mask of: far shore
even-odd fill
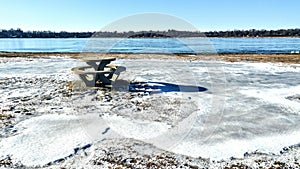
[[[100,38],[107,38],[124,39],[130,38],[143,39],[148,39],[146,38],[155,39],[159,39],[172,38],[176,39],[185,38],[210,38],[208,39],[215,38],[229,38],[227,39],[234,38],[250,38],[248,39],[255,38],[300,38],[300,36],[244,36],[236,37],[232,36],[228,37],[213,37],[202,35],[204,36],[190,36],[172,37],[121,37],[115,36],[117,37],[104,36],[96,37],[98,36],[84,37],[68,37],[64,38],[56,37],[50,37],[46,38],[42,37],[8,37],[10,38],[4,37],[0,37],[0,41],[2,39],[84,39],[95,38],[93,39]]]
[[[118,53],[91,53],[69,52],[0,52],[0,57],[18,57],[41,58],[54,56],[57,57],[68,57],[76,59],[87,57],[113,57],[123,59],[125,58],[130,59],[144,59],[148,58],[159,59],[179,59],[192,61],[203,60],[215,60],[233,62],[272,62],[276,63],[277,62],[281,63],[300,64],[300,53],[286,54],[253,54],[249,53],[241,54],[237,53],[209,54],[196,54],[198,55],[192,54],[146,54]]]

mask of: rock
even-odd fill
[[[19,100],[13,100],[13,103],[19,103]]]
[[[284,147],[283,150],[284,151],[288,151],[290,149],[288,147]]]
[[[44,96],[42,100],[51,100],[52,98],[52,96],[48,95],[46,96]]]
[[[13,113],[21,113],[21,111],[19,110],[17,110]]]
[[[0,110],[2,110],[2,112],[9,111],[12,109],[9,107],[4,107]]]
[[[286,99],[293,101],[297,101],[300,102],[300,95],[296,94],[298,95],[295,95],[286,97]]]
[[[21,101],[25,102],[31,100],[31,98],[29,97],[23,97],[25,98],[21,98]]]
[[[10,157],[10,156],[5,157],[7,158],[1,159],[0,160],[0,167],[6,167],[4,168],[9,167],[12,165],[12,161]]]
[[[22,111],[25,113],[29,112],[29,110],[24,108]]]

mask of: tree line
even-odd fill
[[[112,37],[121,38],[151,38],[174,37],[300,37],[300,29],[291,29],[269,30],[258,30],[254,29],[248,30],[219,31],[200,32],[194,31],[179,31],[175,30],[161,31],[140,31],[136,32],[132,31],[124,32],[116,32],[118,31],[111,32],[105,31],[101,32],[68,32],[64,31],[60,32],[44,31],[23,31],[19,29],[12,29],[8,30],[0,29],[0,38],[82,38],[99,37],[108,38]]]

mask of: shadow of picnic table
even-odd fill
[[[133,82],[129,83],[129,91],[134,92],[148,92],[153,93],[170,92],[203,92],[208,90],[207,88],[199,86],[180,85],[176,84],[161,82]]]

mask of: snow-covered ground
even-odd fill
[[[0,141],[0,157],[5,158],[8,154],[14,163],[19,162],[27,166],[45,165],[76,157],[79,151],[88,152],[87,150],[106,140],[133,139],[140,141],[146,145],[153,145],[153,151],[165,151],[195,157],[209,158],[213,160],[227,160],[231,157],[244,157],[245,153],[260,152],[271,154],[279,154],[283,148],[300,143],[300,64],[288,65],[276,63],[251,63],[239,62],[235,63],[206,61],[194,61],[146,59],[119,59],[115,63],[126,67],[126,71],[121,74],[113,91],[109,92],[89,90],[68,90],[68,81],[81,80],[71,73],[69,69],[83,63],[72,59],[52,57],[47,59],[3,58],[0,64],[0,98],[1,114],[11,115],[11,118],[3,118]],[[148,82],[140,85],[140,89],[144,87],[148,92],[129,92],[129,85],[123,82]],[[86,152],[87,157],[92,157]]]

